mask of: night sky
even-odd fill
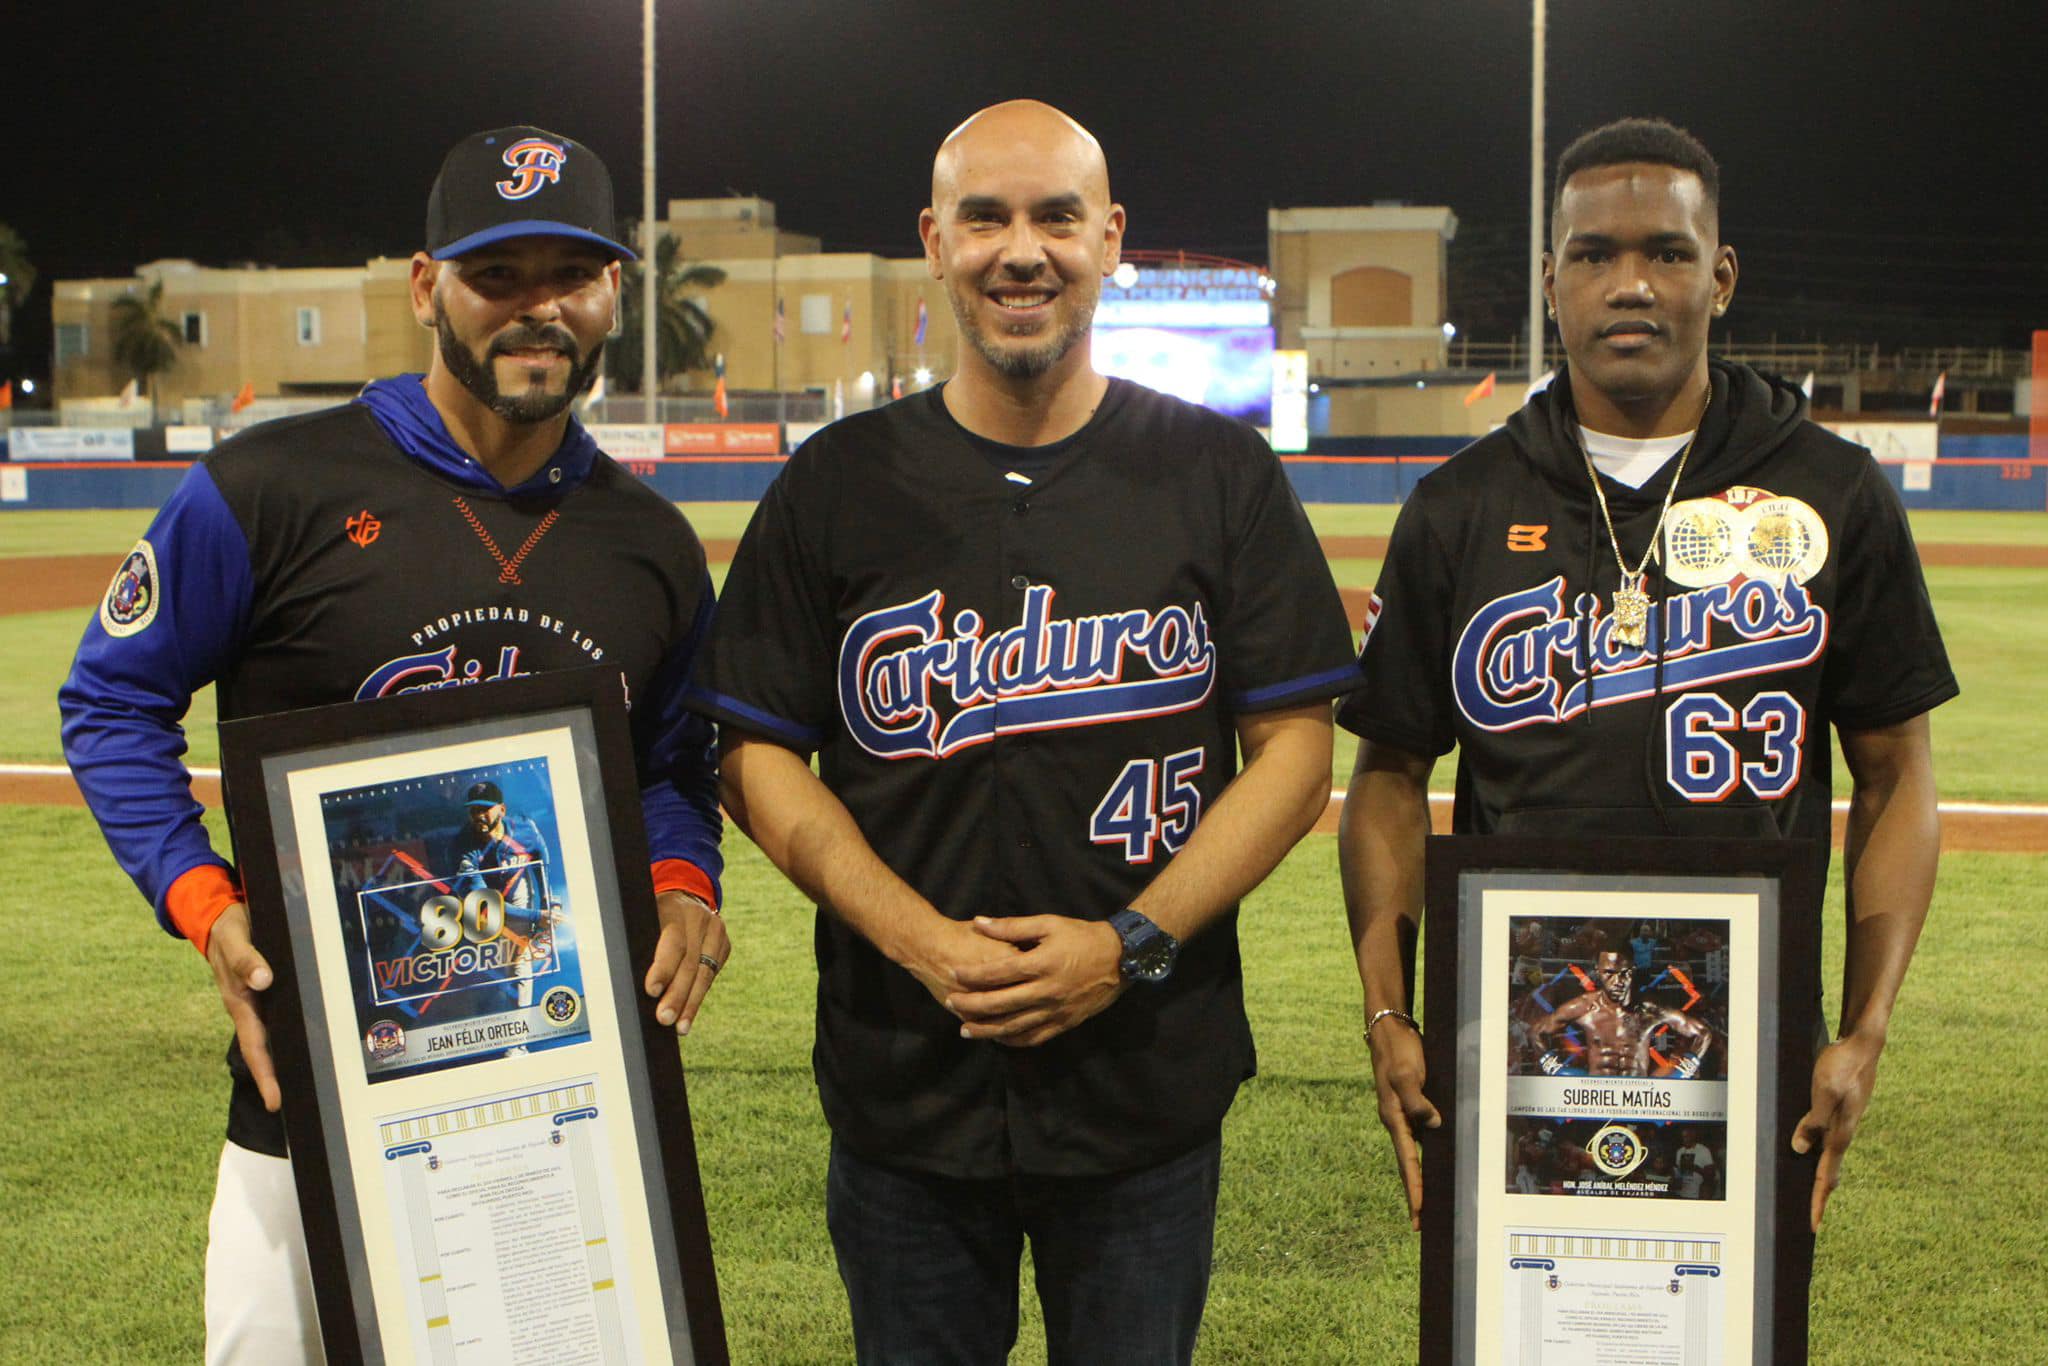
[[[1479,339],[1502,338],[1522,310],[1530,27],[1527,0],[1219,4],[1069,3],[967,5],[925,0],[660,0],[660,199],[754,193],[776,201],[783,226],[822,236],[827,248],[911,255],[933,147],[967,113],[996,99],[1031,94],[1063,106],[1102,138],[1134,247],[1198,249],[1262,261],[1266,207],[1402,201],[1449,204],[1464,226],[1453,252],[1453,320]],[[200,7],[15,6],[1,29],[11,130],[0,217],[21,232],[45,278],[125,273],[156,256],[328,266],[413,250],[438,159],[460,135],[509,122],[534,122],[592,145],[612,167],[623,215],[639,211],[639,5],[632,0],[366,0],[328,4],[227,2]],[[1551,0],[1547,153],[1589,126],[1623,114],[1658,113],[1694,130],[1724,167],[1723,231],[1745,266],[1731,325],[1810,337],[2017,344],[2048,321],[2048,120],[2037,4],[1950,5],[1699,0]],[[47,353],[47,282],[17,327],[20,351]]]

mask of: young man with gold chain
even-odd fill
[[[1398,518],[1365,627],[1364,687],[1342,706],[1339,722],[1362,737],[1339,842],[1379,1099],[1417,1227],[1423,1196],[1415,1132],[1440,1122],[1423,1093],[1423,1047],[1410,1014],[1431,770],[1438,756],[1459,749],[1453,830],[1590,840],[1635,835],[1804,837],[1828,848],[1832,788],[1829,727],[1839,734],[1852,781],[1845,859],[1849,915],[1841,1036],[1816,1057],[1811,1104],[1792,1141],[1801,1153],[1822,1148],[1809,1214],[1816,1229],[1870,1095],[1890,1016],[1930,901],[1939,841],[1927,713],[1956,692],[1900,499],[1869,452],[1814,425],[1795,385],[1708,355],[1708,326],[1731,306],[1738,273],[1735,251],[1719,238],[1719,170],[1703,145],[1667,122],[1631,118],[1585,134],[1559,160],[1542,285],[1569,361],[1513,418],[1421,480]]]

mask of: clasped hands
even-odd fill
[[[1113,928],[1106,923],[1050,914],[1009,918],[977,917],[971,921],[942,920],[932,925],[906,966],[941,1005],[961,1020],[960,1037],[1019,1047],[1037,1046],[1081,1024],[1113,1003],[1127,986],[1121,974],[1122,941]]]

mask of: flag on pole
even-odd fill
[[[139,401],[139,388],[138,381],[132,378],[120,392],[118,399],[120,406],[124,408],[132,407]]]
[[[1490,372],[1464,396],[1463,405],[1469,407],[1480,400],[1490,397],[1495,393],[1497,372]]]
[[[716,379],[713,397],[714,406],[720,419],[724,421],[729,415],[729,407],[726,383],[726,373],[725,358],[721,352],[715,358],[715,371]]]
[[[846,303],[843,313],[840,339],[843,344],[850,344],[853,333],[853,308],[850,298]]]
[[[891,384],[891,396],[893,400],[900,400],[903,396],[903,388],[901,375],[892,375]]]
[[[0,383],[0,411],[11,410],[13,403],[13,385],[11,379]]]
[[[920,297],[917,304],[915,319],[914,338],[914,345],[921,349],[925,345],[929,319],[927,307],[925,301]]]
[[[240,413],[255,403],[255,395],[252,382],[245,382],[231,401],[230,409],[231,413]]]
[[[1815,372],[1809,369],[1800,385],[1801,392],[1810,403],[1812,398],[1815,379]]]
[[[1942,371],[1938,376],[1932,391],[1929,407],[1929,417],[1938,419],[1945,395],[1946,372]]]
[[[782,345],[786,340],[787,335],[785,305],[783,298],[778,296],[776,303],[773,326],[773,337],[776,345]]]

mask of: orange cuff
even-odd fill
[[[200,864],[180,875],[165,892],[165,910],[173,925],[205,956],[211,928],[227,906],[243,900],[243,895],[230,870],[216,864]]]
[[[681,859],[656,860],[651,866],[653,887],[657,895],[672,891],[679,891],[697,897],[716,910],[719,906],[717,891],[710,877],[695,865]]]

